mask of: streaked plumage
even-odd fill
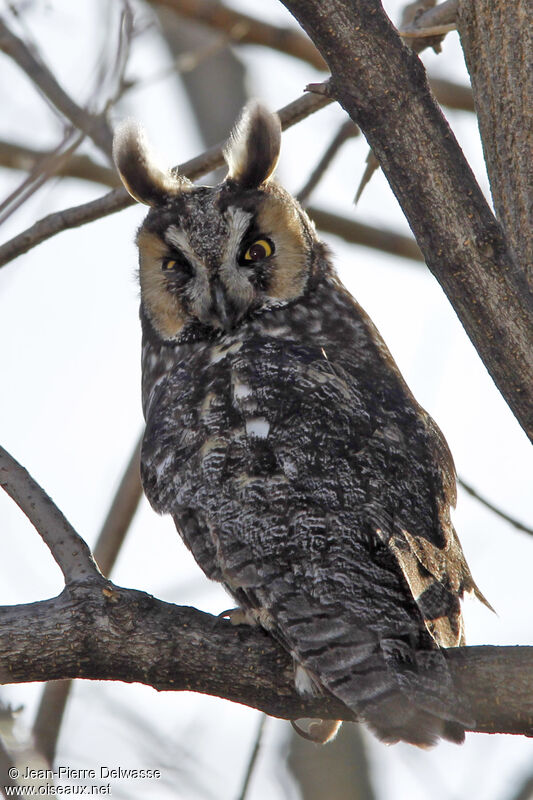
[[[450,520],[449,509],[455,502],[455,469],[445,441],[432,419],[416,403],[375,327],[339,281],[313,226],[296,201],[270,178],[279,154],[280,121],[257,104],[246,110],[228,145],[229,176],[217,187],[199,187],[156,166],[146,152],[137,127],[126,124],[117,134],[114,157],[128,191],[152,207],[138,233],[143,339],[143,405],[146,421],[141,474],[146,495],[157,512],[171,514],[183,539],[208,577],[223,582],[249,620],[262,625],[293,655],[298,690],[333,693],[387,742],[402,740],[428,746],[440,736],[460,742],[472,718],[469,710],[459,706],[441,648],[464,643],[459,599],[465,591],[477,591]]]

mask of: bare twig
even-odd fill
[[[365,160],[366,166],[357,189],[354,199],[354,204],[357,204],[364,190],[370,181],[373,175],[379,168],[379,163],[372,150],[369,150]]]
[[[404,8],[399,28],[400,35],[414,52],[419,53],[430,46],[438,54],[441,50],[441,46],[445,35],[456,28],[456,16],[457,6],[454,7],[454,0],[451,0],[452,6],[448,1],[436,6],[436,0],[427,1],[423,0],[416,0]]]
[[[59,111],[77,128],[87,134],[104,153],[111,157],[112,143],[112,134],[104,115],[93,115],[76,104],[64,90],[48,68],[29,48],[25,43],[10,30],[4,21],[0,17],[0,50],[10,57],[23,69],[34,84],[53,105]]]
[[[133,200],[123,188],[118,188],[95,200],[48,215],[0,247],[0,267],[60,232],[86,224],[121,210],[133,204]]]
[[[246,772],[244,778],[242,787],[237,800],[245,800],[249,788],[252,775],[256,764],[267,719],[266,715],[263,712],[258,725],[253,748],[248,763]]]
[[[115,188],[122,184],[115,170],[101,165],[84,155],[74,155],[66,162],[55,165],[54,172],[56,176],[74,177],[99,183]],[[51,153],[11,142],[0,140],[0,166],[27,171],[31,171],[35,164],[48,157]]]
[[[54,765],[57,744],[63,719],[73,680],[72,679],[48,681],[44,686],[32,731],[35,748],[44,758],[49,765]]]
[[[474,112],[474,103],[471,87],[462,85],[440,78],[436,78],[429,76],[429,84],[436,98],[439,103],[452,109],[461,110],[470,112]]]
[[[423,39],[442,36],[449,32],[456,30],[456,23],[451,23],[446,25],[445,24],[429,26],[418,29],[415,28],[411,29],[403,29],[399,31],[400,36],[405,39]]]
[[[459,477],[458,476],[457,482],[467,493],[495,514],[517,529],[533,536],[533,528],[527,526],[515,518],[509,515],[481,495],[469,484]]]
[[[440,36],[456,28],[456,22],[459,5],[459,0],[446,0],[446,1],[415,15],[408,25],[402,25],[399,31],[400,36],[407,38]]]
[[[349,242],[376,249],[415,261],[424,261],[421,251],[414,239],[392,231],[385,230],[360,223],[354,220],[324,211],[313,206],[306,209],[308,213],[320,230],[340,237]]]
[[[105,576],[109,576],[134,516],[142,494],[142,488],[140,478],[140,452],[142,441],[142,437],[136,444],[100,532],[94,550],[94,558]],[[72,680],[48,681],[43,691],[33,728],[36,749],[45,757],[49,764],[53,764],[60,730],[72,684]]]
[[[176,57],[171,65],[160,70],[146,77],[130,82],[125,85],[125,91],[129,92],[146,87],[171,75],[184,75],[197,69],[201,64],[222,51],[227,47],[227,40],[225,36],[220,36],[207,44],[182,53]]]
[[[108,91],[109,95],[105,106],[107,110],[121,97],[126,87],[125,74],[129,58],[132,40],[134,35],[134,15],[128,0],[122,0],[122,9],[119,22],[118,31],[117,42],[113,60],[111,65],[107,64],[103,58],[102,62],[101,81],[111,80],[112,84]],[[95,90],[98,91],[98,84]]]
[[[341,125],[341,126],[324,153],[304,186],[297,195],[299,202],[304,205],[324,175],[329,166],[344,143],[349,139],[358,135],[359,131],[357,127],[350,118]]]
[[[0,225],[12,214],[39,188],[55,174],[63,165],[67,163],[84,138],[84,134],[71,127],[70,128],[54,151],[44,157],[39,163],[35,163],[30,172],[17,188],[0,204]]]
[[[30,520],[49,548],[55,560],[63,573],[67,585],[92,578],[99,581],[102,577],[92,557],[88,546],[72,527],[51,499],[22,466],[10,456],[4,448],[0,447],[0,485],[17,504]]]
[[[290,28],[281,27],[266,23],[254,17],[234,11],[221,3],[210,0],[148,0],[152,5],[167,7],[181,16],[204,24],[225,34],[230,40],[240,44],[253,44],[267,47],[302,60],[316,69],[324,71],[327,67],[323,58],[311,41],[304,35]],[[416,17],[416,24],[405,26],[406,37],[420,37],[421,41],[415,45],[418,53],[427,46],[433,47],[435,43],[434,34],[419,33],[419,25],[425,28],[453,24],[454,17],[453,5],[457,6],[456,0],[449,0],[434,9],[430,9]],[[399,35],[404,35],[403,28]],[[422,39],[429,39],[425,43]]]
[[[123,542],[134,516],[142,495],[142,488],[140,476],[140,457],[142,441],[141,436],[135,446],[98,537],[94,549],[94,557],[102,573],[106,576],[110,575]]]
[[[192,19],[196,22],[200,22],[225,33],[227,37],[240,43],[262,45],[305,61],[321,71],[327,69],[322,57],[309,39],[293,28],[285,28],[266,23],[248,15],[235,11],[220,3],[209,0],[148,0],[154,5],[168,7],[183,17]]]
[[[0,247],[0,267],[62,231],[80,226],[121,210],[135,203],[124,188],[118,188],[96,200],[51,214],[41,220]],[[331,98],[320,95],[305,94],[278,111],[283,129],[290,127],[316,111],[332,102]],[[203,154],[188,161],[178,167],[180,172],[193,180],[223,165],[224,161],[223,152],[224,142],[208,149]]]
[[[0,791],[3,798],[11,797],[12,793],[8,794],[6,790],[13,789],[16,784],[10,777],[10,770],[14,765],[14,764],[0,737]]]

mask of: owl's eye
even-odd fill
[[[178,279],[180,282],[184,283],[192,277],[193,273],[193,269],[189,262],[184,257],[174,256],[169,256],[162,259],[161,266],[162,271],[174,279]]]
[[[261,261],[271,256],[274,252],[274,243],[267,239],[258,239],[250,245],[243,256],[243,262],[256,262]]]

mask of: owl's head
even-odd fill
[[[114,158],[125,187],[135,199],[151,207],[138,233],[142,306],[156,332],[165,340],[178,340],[193,322],[228,332],[252,314],[291,303],[305,293],[321,248],[309,219],[292,196],[273,181],[272,176],[279,156],[281,133],[279,118],[257,103],[246,106],[224,150],[229,172],[224,181],[215,187],[196,186],[173,170],[160,168],[152,157],[143,132],[137,124],[127,121],[118,128],[114,143]]]

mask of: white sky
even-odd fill
[[[52,239],[0,270],[0,376],[0,442],[32,473],[88,542],[92,545],[141,427],[138,304],[133,236],[145,211],[137,207]],[[531,457],[528,442],[485,370],[438,284],[424,267],[329,238],[342,279],[378,325],[417,399],[432,414],[447,437],[460,475],[499,506],[531,523]],[[158,694],[149,688],[118,684],[78,683],[74,694],[59,747],[58,764],[84,767],[103,764],[154,768],[162,756],[166,779],[148,787],[151,798],[234,797],[238,791],[258,719],[256,712],[212,698],[182,694]],[[389,749],[367,736],[380,798],[427,798],[430,781],[436,800],[471,796],[488,800],[505,800],[532,766],[533,744],[524,738],[468,734],[464,747],[442,744],[428,754],[400,745]],[[469,644],[531,644],[533,591],[530,575],[533,543],[461,492],[454,519],[475,578],[499,614],[495,616],[473,602],[465,605]],[[205,579],[168,520],[157,518],[144,500],[112,576],[118,584],[139,588],[166,600],[216,613],[229,605],[225,591]],[[24,20],[58,78],[81,104],[90,92],[98,4],[86,0],[49,0],[25,13]],[[60,573],[38,536],[13,503],[0,494],[0,605],[29,602],[53,596],[63,588]],[[368,223],[408,232],[408,226],[382,174],[375,175],[355,210],[351,202],[364,166],[367,148],[362,137],[347,144],[312,199],[312,203]],[[171,164],[199,153],[199,137],[184,97],[170,79],[129,95],[114,116],[137,115]],[[57,120],[20,72],[2,56],[0,138],[45,147],[56,144],[59,128]],[[245,46],[238,51],[249,69],[250,91],[276,109],[298,96],[305,85],[323,76],[288,57]],[[337,107],[329,107],[285,134],[278,176],[289,190],[298,191],[344,117]],[[2,227],[3,242],[49,212],[98,197],[105,188],[74,180],[48,184]],[[280,778],[280,758],[289,724],[271,720],[248,800],[296,796]],[[489,192],[476,125],[471,114],[446,112],[452,126],[485,191]],[[423,54],[432,74],[467,82],[458,36],[449,34],[442,55]],[[152,75],[169,62],[151,33],[135,44],[129,75]],[[41,686],[31,685],[2,689],[2,700],[25,704],[20,727],[30,726]],[[233,1],[234,6],[281,24],[294,22],[279,2]],[[115,784],[113,797],[146,797],[147,786]],[[1,198],[20,182],[23,174],[0,169]],[[394,19],[402,3],[392,0],[384,4]]]

